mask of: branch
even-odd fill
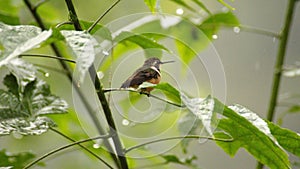
[[[165,138],[154,140],[147,142],[134,146],[130,147],[125,150],[125,153],[127,153],[133,150],[138,148],[143,147],[146,145],[152,144],[154,143],[166,141],[170,140],[183,139],[198,139],[202,138],[212,140],[226,142],[231,142],[234,140],[232,139],[221,139],[210,137],[203,136],[197,135],[189,135],[185,136],[178,136]]]
[[[69,59],[64,58],[50,55],[40,54],[20,54],[19,57],[37,57],[48,58],[55,59],[63,61],[71,62],[72,63],[76,63],[76,61]]]
[[[184,108],[187,106],[183,105],[182,105],[171,102],[167,100],[165,100],[157,96],[153,95],[149,93],[143,92],[140,91],[132,88],[105,88],[103,89],[104,93],[108,92],[121,91],[126,91],[130,92],[139,93],[143,95],[148,95],[146,96],[154,98],[156,99],[167,103],[177,107]]]
[[[94,85],[96,92],[97,90],[97,95],[100,102],[106,118],[107,122],[109,126],[109,133],[111,134],[115,149],[117,154],[117,159],[116,156],[111,152],[113,151],[109,151],[114,161],[118,164],[119,168],[126,169],[128,169],[128,164],[125,156],[123,151],[123,147],[121,143],[113,117],[109,106],[101,85],[100,81],[98,78],[94,65],[92,64],[89,68],[89,74],[92,80],[94,80]],[[65,0],[69,11],[71,20],[74,24],[75,30],[80,31],[82,31],[74,6],[72,2],[72,0]],[[90,111],[91,118],[95,118],[94,121],[96,121],[96,120],[95,115],[91,112]],[[108,147],[109,150],[110,150],[114,149],[112,147]],[[107,141],[107,146],[111,145]]]
[[[106,14],[118,4],[121,0],[118,0],[110,6],[102,15],[98,17],[96,21],[87,29],[87,33],[88,31],[90,33],[95,26],[103,19]]]
[[[275,110],[275,109],[277,102],[278,93],[280,85],[282,69],[282,67],[284,63],[285,54],[287,46],[288,39],[290,27],[291,27],[296,1],[297,0],[289,0],[288,2],[288,6],[286,14],[285,19],[284,27],[283,27],[281,39],[278,50],[276,61],[273,78],[272,91],[270,99],[268,111],[267,118],[269,121],[273,121]],[[258,162],[256,169],[261,169],[263,168],[263,164]]]
[[[112,169],[114,168],[111,166],[104,160],[96,154],[84,146],[79,143],[77,145],[81,147],[81,148],[85,150],[92,155],[102,162],[108,167]],[[73,142],[77,142],[75,140],[71,138],[59,131],[53,128],[50,128],[52,131],[60,135],[69,140]]]
[[[60,147],[49,152],[40,157],[27,165],[22,169],[27,169],[31,167],[47,157],[51,155],[59,152],[63,150],[73,146],[75,145],[79,145],[79,144],[95,140],[102,139],[106,139],[112,136],[110,135],[101,135],[103,136],[99,136],[92,138],[90,138],[79,141],[74,142],[70,144]]]

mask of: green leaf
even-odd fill
[[[218,0],[218,2],[222,4],[224,6],[230,9],[231,10],[235,10],[235,8],[234,8],[227,3],[223,1],[225,0]]]
[[[215,119],[213,114],[214,110],[214,99],[210,96],[209,95],[206,99],[198,98],[189,98],[185,95],[182,92],[181,95],[181,99],[183,103],[188,109],[190,112],[194,114],[197,119],[201,120],[205,130],[201,131],[208,135],[206,136],[211,136],[213,135],[213,131],[215,127],[216,126],[212,126],[216,123],[216,117]],[[203,136],[203,133],[200,133],[200,135],[202,134]]]
[[[17,78],[12,74],[8,74],[4,79],[3,83],[7,86],[8,90],[6,91],[0,88],[0,135],[6,135],[12,132],[17,132],[24,135],[41,134],[47,131],[49,127],[54,126],[54,124],[49,118],[45,117],[41,117],[41,115],[50,114],[65,113],[68,107],[66,102],[58,97],[51,94],[49,87],[45,82],[37,79],[27,84],[23,92],[18,91],[16,90],[20,88],[17,82]]]
[[[0,51],[0,67],[9,63],[11,60],[16,58],[16,57],[24,52],[29,50],[35,48],[50,37],[52,33],[52,30],[42,32],[40,28],[39,27],[22,25],[14,26],[7,25],[1,22],[0,23],[0,30],[1,34],[0,39],[0,46],[2,45],[3,46],[5,50],[4,51]]]
[[[156,41],[149,38],[140,34],[136,34],[129,32],[123,31],[125,32],[121,32],[118,36],[115,37],[114,41],[117,43],[125,43],[130,42],[135,44],[139,46],[145,50],[145,52],[146,56],[151,57],[155,56],[157,57],[161,56],[162,52],[160,51],[163,50],[168,51],[168,49],[162,45],[156,42]]]
[[[36,76],[36,68],[31,64],[27,62],[22,59],[16,58],[17,59],[12,59],[9,63],[5,65],[10,72],[16,76],[19,87],[19,92],[23,92],[25,86],[29,83],[35,80]]]
[[[213,35],[214,35],[217,33],[221,26],[230,27],[234,27],[239,26],[239,22],[236,16],[231,12],[226,12],[228,13],[218,13],[210,16],[201,23],[198,27],[199,28],[204,32],[209,39],[212,39]]]
[[[3,168],[5,166],[11,166],[12,168],[16,168],[16,169],[25,167],[27,163],[34,159],[36,155],[30,152],[26,152],[16,153],[15,154],[8,152],[4,149],[0,151],[0,168]]]
[[[276,138],[278,142],[283,148],[297,156],[300,157],[300,136],[299,134],[288,129],[286,129],[274,124],[275,123],[268,122],[268,125],[271,131],[272,135]]]
[[[156,6],[157,0],[144,0],[144,2],[149,8],[152,13],[154,13],[156,9]]]
[[[175,42],[176,47],[179,55],[184,64],[184,65],[188,65],[194,57],[203,50],[209,45],[210,41],[207,37],[202,30],[192,23],[183,20],[175,26],[171,27],[171,31],[174,36],[176,37]]]
[[[215,106],[220,107],[224,107],[223,115],[228,119],[221,119],[219,122],[218,127],[223,130],[229,134],[233,137],[233,142],[228,143],[223,142],[223,143],[217,141],[217,144],[226,152],[231,156],[235,155],[236,151],[241,147],[245,148],[248,152],[252,154],[257,160],[271,168],[290,168],[289,159],[288,161],[288,156],[284,150],[275,142],[270,137],[263,129],[265,128],[265,124],[259,125],[260,123],[256,124],[255,119],[258,118],[254,116],[254,119],[249,121],[249,119],[252,119],[252,113],[246,116],[244,116],[225,106],[217,100],[215,100]],[[220,110],[217,112],[222,113]],[[248,116],[250,118],[244,118]]]
[[[181,99],[179,91],[174,87],[168,83],[159,83],[161,84],[154,85],[153,88],[160,90],[165,94],[167,98],[175,103],[180,104],[181,104]]]
[[[84,31],[70,31],[64,30],[60,32],[62,33],[62,34],[65,38],[68,44],[76,57],[76,68],[79,74],[79,81],[82,82],[86,73],[91,65],[93,64],[95,57],[95,55],[99,53],[101,51],[101,47],[97,41],[93,36],[88,33]]]

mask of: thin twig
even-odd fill
[[[35,57],[48,58],[60,60],[69,62],[74,63],[76,63],[76,61],[69,59],[64,58],[51,55],[39,54],[20,54],[19,57]]]
[[[281,72],[284,62],[284,61],[287,45],[289,33],[293,18],[294,10],[296,6],[296,0],[289,0],[287,9],[286,13],[284,26],[282,31],[281,42],[280,40],[277,56],[276,61],[273,78],[272,90],[270,98],[269,107],[268,109],[267,120],[272,121],[273,121],[275,110],[277,103],[278,92],[279,90],[281,78],[282,70]],[[256,168],[257,169],[262,169],[264,165],[262,163],[258,162]]]
[[[47,157],[51,155],[66,149],[75,145],[76,145],[87,142],[100,139],[106,139],[112,136],[110,135],[101,135],[103,136],[99,136],[95,137],[82,140],[74,142],[70,144],[60,147],[49,152],[40,157],[27,165],[22,169],[27,169],[31,167]]]
[[[100,157],[92,151],[87,148],[79,143],[77,145],[79,146],[95,157],[102,162],[108,167],[112,169],[113,169],[113,167]],[[50,128],[52,131],[60,135],[69,140],[73,142],[75,142],[77,141],[73,139],[59,131],[53,128]]]
[[[242,31],[255,33],[258,34],[264,35],[272,37],[279,39],[281,38],[281,35],[278,33],[267,30],[254,27],[246,25],[240,25],[239,27]]]
[[[161,98],[157,96],[150,94],[151,93],[142,92],[138,90],[131,88],[105,88],[103,89],[104,93],[108,92],[121,91],[126,91],[130,92],[139,93],[145,95],[149,97],[155,98],[156,99],[167,103],[177,107],[183,108],[187,107],[185,105],[177,104]]]
[[[118,4],[121,0],[118,0],[112,4],[102,15],[98,17],[96,21],[87,29],[87,33],[88,31],[90,33],[94,28],[103,18],[106,14]]]
[[[73,22],[69,21],[64,21],[66,22],[62,22],[56,25],[55,28],[58,28],[64,25],[70,25],[68,24],[73,25]]]
[[[166,141],[170,140],[183,139],[201,139],[201,138],[210,140],[226,142],[231,142],[234,140],[232,139],[222,139],[210,137],[203,136],[197,135],[189,135],[185,136],[178,136],[165,138],[154,140],[147,142],[137,145],[130,147],[125,150],[125,153],[127,153],[133,150],[138,148],[143,147],[146,145],[152,144],[154,143]]]

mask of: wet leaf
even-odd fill
[[[86,73],[91,65],[93,64],[95,57],[95,55],[101,52],[101,48],[99,44],[93,36],[88,33],[84,31],[68,31],[65,30],[61,31],[62,34],[65,38],[68,44],[76,57],[76,68],[79,74],[79,80],[82,82]]]
[[[47,131],[49,127],[54,126],[54,122],[50,119],[46,117],[42,117],[41,115],[50,114],[65,113],[68,106],[66,102],[58,97],[51,94],[49,87],[44,81],[35,79],[35,80],[27,84],[23,92],[20,92],[16,77],[12,74],[8,74],[4,79],[3,83],[7,86],[8,90],[6,91],[0,88],[0,135],[6,135],[12,132],[17,132],[23,135],[41,134]]]

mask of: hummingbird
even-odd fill
[[[153,57],[146,60],[145,60],[144,64],[133,73],[121,86],[121,88],[130,88],[128,87],[136,88],[136,89],[144,82],[148,82],[153,84],[157,84],[160,82],[161,78],[160,65],[162,64],[174,62],[175,61],[167,61],[163,62],[159,59],[155,57]],[[146,93],[149,95],[153,88],[149,87],[147,88],[141,89],[141,91]]]

